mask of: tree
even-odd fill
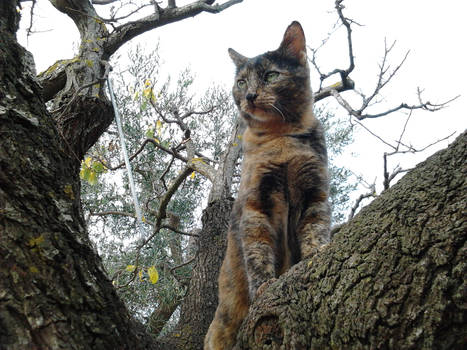
[[[112,117],[110,106],[103,93],[101,81],[108,66],[103,60],[118,46],[117,39],[123,41],[156,23],[161,25],[175,20],[176,13],[185,18],[172,0],[164,11],[140,27],[134,23],[119,28],[114,36],[105,36],[103,51],[89,42],[87,30],[97,30],[94,43],[103,41],[89,2],[56,1],[57,7],[68,13],[81,29],[83,44],[78,59],[59,63],[41,76],[42,88],[31,75],[29,57],[15,40],[18,18],[15,1],[10,0],[0,3],[0,61],[0,94],[1,98],[0,119],[1,208],[0,215],[0,248],[2,259],[1,273],[0,344],[8,349],[59,347],[81,349],[100,349],[115,348],[133,349],[170,348],[156,342],[133,321],[104,272],[98,255],[94,252],[88,239],[81,210],[79,173],[81,161],[85,153],[107,127]],[[200,242],[208,242],[209,246],[199,255],[194,274],[201,278],[192,278],[189,288],[190,292],[182,310],[180,327],[196,331],[201,324],[198,316],[209,323],[209,311],[215,307],[215,282],[216,264],[222,260],[222,234],[225,229],[228,209],[231,204],[228,172],[211,174],[206,167],[189,163],[190,168],[215,178],[211,203],[205,213],[204,229],[200,233]],[[191,15],[203,10],[214,11],[213,1],[197,1],[184,9]],[[226,151],[223,156],[232,169],[236,159]],[[53,98],[50,114],[43,103]],[[455,300],[463,303],[462,295]],[[466,273],[461,265],[460,273]]]
[[[15,34],[18,27],[19,15],[16,8],[20,2],[11,0],[0,3],[0,36],[2,41],[0,56],[1,98],[1,201],[2,303],[0,320],[2,326],[1,343],[11,349],[59,347],[81,349],[101,349],[112,348],[141,349],[160,348],[131,318],[103,270],[100,259],[91,247],[81,211],[79,170],[83,156],[109,125],[113,117],[112,109],[104,93],[104,81],[109,67],[106,60],[127,40],[144,31],[198,14],[204,11],[217,12],[241,1],[230,1],[222,5],[215,5],[213,0],[197,1],[182,7],[176,7],[172,0],[165,10],[156,6],[158,13],[138,21],[117,27],[113,33],[108,33],[89,1],[53,1],[54,5],[72,18],[80,31],[82,41],[79,56],[69,61],[59,61],[40,77],[41,87],[31,74],[30,57],[16,41]],[[51,113],[45,107],[45,101],[50,101]]]
[[[142,246],[133,206],[133,202],[124,169],[124,163],[120,164],[120,146],[115,124],[111,124],[108,131],[90,150],[82,163],[83,191],[83,206],[91,236],[120,295],[133,313],[150,325],[151,330],[157,335],[168,319],[179,305],[191,276],[191,266],[195,257],[196,223],[202,203],[206,203],[209,192],[205,177],[193,171],[181,181],[171,195],[166,195],[187,163],[183,149],[186,145],[185,132],[178,124],[177,115],[186,115],[182,122],[190,129],[190,138],[197,150],[202,150],[192,161],[216,165],[225,148],[236,114],[230,95],[220,87],[209,88],[203,96],[193,96],[191,91],[194,78],[188,70],[183,71],[178,78],[159,81],[159,66],[158,49],[147,53],[140,46],[128,53],[129,64],[115,64],[119,71],[113,73],[115,90],[133,170],[144,222],[145,238],[153,237]],[[159,277],[156,285],[152,285],[147,278],[147,270],[153,266],[157,269]],[[161,228],[156,227],[162,203],[168,215]],[[96,180],[96,167],[107,170]]]

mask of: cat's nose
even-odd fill
[[[258,96],[256,93],[248,93],[246,96],[247,101],[251,103],[253,103]]]

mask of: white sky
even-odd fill
[[[447,108],[435,113],[416,111],[408,125],[404,140],[416,147],[422,147],[455,131],[459,134],[467,127],[467,120],[465,111],[467,95],[464,66],[467,61],[467,46],[465,38],[464,17],[467,10],[467,1],[463,0],[346,0],[345,14],[362,25],[353,27],[353,39],[356,68],[351,76],[358,88],[370,94],[376,82],[379,62],[383,54],[385,37],[389,43],[397,39],[397,45],[390,59],[393,67],[402,59],[406,51],[410,49],[410,56],[393,82],[382,91],[385,98],[383,105],[375,106],[374,112],[398,105],[402,102],[417,104],[416,88],[420,87],[425,89],[424,97],[433,103],[445,101],[457,95],[462,95]],[[219,14],[205,14],[162,27],[140,36],[129,44],[143,43],[148,49],[160,42],[160,55],[171,74],[177,75],[180,70],[189,66],[196,75],[200,90],[211,84],[222,84],[229,87],[233,82],[234,67],[227,54],[227,48],[231,47],[247,56],[254,56],[278,47],[286,27],[294,20],[300,21],[305,31],[308,46],[317,47],[331,29],[337,18],[333,8],[334,0],[245,0],[240,4],[236,5]],[[34,29],[48,31],[32,35],[26,42],[24,31],[19,33],[20,42],[34,54],[38,71],[42,71],[59,59],[71,58],[78,44],[79,36],[71,20],[57,11],[45,0],[40,0],[35,10],[36,16]],[[391,151],[367,132],[360,129],[355,135],[355,142],[342,162],[356,173],[361,174],[369,181],[376,179],[379,186],[382,182],[382,156],[384,151]],[[342,29],[335,33],[335,38],[321,53],[319,61],[323,71],[346,67],[348,59],[344,37],[345,33]],[[386,140],[392,141],[398,138],[405,120],[405,114],[395,114],[373,120],[365,120],[365,125]],[[419,155],[407,155],[389,161],[393,166],[400,162],[403,167],[410,167],[425,158],[436,150],[448,146],[446,141]],[[327,108],[344,117],[346,112],[329,99]],[[26,28],[29,23],[29,18],[22,23],[21,29]],[[177,4],[182,5],[191,1],[178,0]],[[347,156],[351,151],[355,157]],[[23,10],[26,19],[27,10]]]

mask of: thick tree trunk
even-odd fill
[[[171,335],[171,342],[176,344],[178,349],[191,350],[203,349],[204,334],[205,335],[214,315],[218,302],[217,289],[217,281],[220,267],[224,258],[226,247],[226,237],[230,215],[233,203],[233,199],[218,199],[210,204],[204,211],[202,219],[203,228],[200,232],[197,242],[198,246],[198,255],[197,260],[186,296],[181,307],[181,311],[179,323],[177,329]]]
[[[466,218],[467,198],[466,170],[467,158],[467,134],[463,133],[448,149],[439,152],[418,166],[364,209],[349,223],[341,227],[330,244],[310,261],[301,262],[268,288],[252,306],[239,334],[236,349],[467,349],[467,222]]]
[[[156,349],[152,339],[143,333],[130,316],[104,272],[100,259],[91,247],[83,222],[79,200],[80,184],[76,168],[76,160],[71,158],[60,137],[56,127],[41,98],[40,88],[30,74],[28,67],[24,62],[25,50],[17,44],[15,36],[16,26],[11,24],[16,12],[16,0],[3,0],[0,6],[0,252],[0,346],[1,350],[68,349]]]

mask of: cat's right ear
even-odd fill
[[[248,58],[240,54],[234,50],[230,48],[229,47],[228,52],[229,54],[234,63],[237,67],[239,67],[245,64],[248,59]]]

